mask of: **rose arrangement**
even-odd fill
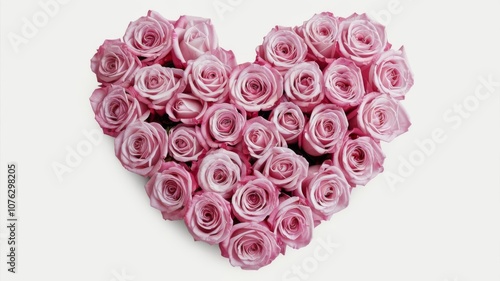
[[[214,27],[209,19],[184,15],[175,21],[166,19],[154,11],[130,23],[122,39],[105,40],[91,60],[91,68],[100,84],[90,97],[91,106],[104,133],[114,138],[116,157],[127,170],[149,179],[145,187],[151,206],[159,210],[165,220],[183,220],[195,240],[219,245],[222,256],[228,258],[231,264],[246,269],[257,269],[270,263],[288,247],[297,249],[310,244],[314,227],[348,206],[351,190],[357,186],[365,185],[383,170],[384,155],[380,142],[389,142],[409,129],[410,123],[407,113],[400,103],[414,83],[404,48],[392,49],[383,26],[362,14],[354,14],[346,18],[338,17],[328,12],[318,13],[298,27],[274,27],[256,49],[256,61],[237,64],[233,53],[219,46]]]

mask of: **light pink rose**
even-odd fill
[[[128,170],[142,176],[150,177],[156,173],[160,168],[168,153],[168,140],[167,133],[163,127],[158,123],[148,123],[138,120],[126,127],[116,138],[114,142],[116,156],[124,167]]]
[[[270,225],[270,229],[277,235],[279,244],[281,244],[281,251],[284,255],[286,246],[287,245],[294,249],[298,249],[308,245],[312,240],[314,225],[313,214],[310,207],[301,201],[299,197],[293,196],[295,197],[282,198],[279,205],[269,217],[268,221]]]
[[[388,142],[407,131],[411,124],[408,114],[402,105],[388,94],[381,94],[376,92],[372,92],[364,97],[362,102],[357,109],[350,114],[350,122],[353,127],[357,127],[366,134],[377,140]]]
[[[324,97],[323,84],[324,86],[323,78],[323,74],[316,62],[303,62],[295,65],[287,71],[284,77],[284,89],[286,96],[290,102],[292,102],[299,106],[304,113],[309,113],[317,105],[323,102]]]
[[[256,48],[257,56],[257,60],[263,60],[271,65],[283,75],[293,66],[305,60],[307,53],[307,46],[302,38],[295,33],[291,28],[276,26],[265,36],[262,44]]]
[[[229,79],[231,68],[220,61],[216,56],[209,54],[203,54],[195,60],[189,61],[185,71],[184,80],[189,87],[191,93],[207,102],[223,102],[227,99],[229,91]]]
[[[149,198],[151,206],[161,211],[162,215],[165,220],[179,220],[183,218],[192,199],[192,195],[197,186],[196,182],[192,174],[184,167],[172,161],[164,162],[159,172],[155,173],[148,181],[145,186],[146,191]]]
[[[297,154],[291,149],[283,147],[273,147],[254,163],[253,169],[259,172],[269,179],[272,183],[286,191],[292,191],[301,186],[303,180],[306,178],[309,164],[305,158]]]
[[[333,104],[320,104],[312,112],[309,120],[306,125],[302,135],[299,139],[299,146],[307,153],[312,156],[318,156],[334,152],[341,143],[348,129],[348,121],[344,111]]]
[[[205,191],[215,192],[222,195],[225,198],[230,198],[233,192],[233,188],[242,178],[248,174],[247,164],[237,153],[224,149],[210,150],[201,161],[197,165],[197,180],[200,187]]]
[[[386,34],[385,27],[379,23],[372,20],[364,13],[360,15],[355,13],[341,22],[339,27],[340,31],[339,38],[339,49],[341,56],[350,59],[360,66],[370,64],[375,56],[390,48],[390,44],[388,44]]]
[[[135,74],[134,84],[134,88],[138,94],[138,98],[154,110],[162,114],[165,114],[165,107],[167,103],[175,94],[183,92],[186,86],[186,85],[182,78],[184,73],[181,69],[170,68],[164,67],[158,64],[144,67],[137,70]]]
[[[309,170],[308,177],[304,181],[301,188],[297,190],[296,195],[302,198],[304,198],[307,204],[312,210],[316,221],[329,220],[333,214],[342,210],[348,206],[349,202],[351,187],[347,181],[343,173],[338,167],[334,166],[332,160],[326,160],[319,168],[319,170],[315,167]]]
[[[166,105],[166,112],[171,120],[174,122],[181,122],[185,124],[190,125],[200,124],[203,117],[208,107],[207,103],[199,98],[191,94],[183,93],[178,93],[169,100]]]
[[[370,137],[366,136],[359,136],[356,138],[346,137],[342,145],[333,155],[334,165],[340,168],[351,186],[361,185],[365,185],[377,175],[383,171],[383,164],[385,157],[380,146],[380,144]]]
[[[149,10],[147,16],[141,17],[135,21],[131,22],[128,27],[124,36],[123,40],[133,54],[139,57],[144,65],[150,65],[156,63],[163,64],[172,49],[173,40],[176,36],[174,31],[174,27],[172,23],[164,18],[159,13]]]
[[[360,69],[353,61],[343,58],[339,58],[327,66],[324,70],[325,95],[330,102],[337,105],[345,110],[353,107],[359,105],[365,92],[363,77]]]
[[[126,45],[118,39],[113,40],[105,40],[103,44],[98,49],[96,54],[91,58],[91,69],[96,75],[98,81],[104,85],[108,85],[112,84],[119,85],[126,87],[132,83],[134,73],[138,67],[140,67],[141,63],[137,57],[131,53]]]
[[[261,223],[251,222],[242,222],[233,226],[230,236],[219,245],[220,247],[222,256],[228,258],[232,266],[237,266],[247,270],[256,270],[271,263],[280,253],[280,248],[277,242],[277,238],[275,234],[269,230],[267,226]]]
[[[246,121],[245,116],[244,118],[245,113],[240,113],[234,105],[225,103],[213,104],[204,115],[201,126],[201,132],[207,143],[211,147],[216,148],[225,145],[236,145],[241,141],[242,137],[241,133]]]
[[[105,134],[115,137],[131,123],[137,120],[143,121],[147,119],[150,113],[146,105],[141,103],[123,87],[111,85],[111,86],[96,89],[90,97],[90,102],[95,115],[95,118]]]
[[[197,126],[191,126],[180,124],[172,128],[169,132],[169,154],[176,160],[180,162],[185,162],[196,161],[204,152],[208,151],[209,148],[201,134],[201,129]]]
[[[244,63],[232,71],[230,78],[230,96],[231,102],[243,107],[248,112],[257,112],[263,110],[271,110],[283,95],[283,77],[273,68],[268,67],[253,63]]]
[[[274,108],[269,117],[269,120],[274,123],[277,128],[278,132],[282,135],[288,144],[292,144],[297,142],[299,137],[302,133],[304,129],[306,121],[303,113],[301,109],[295,104],[291,102],[282,102],[275,108]]]
[[[267,151],[273,147],[287,147],[287,143],[274,124],[260,116],[247,120],[244,127],[242,131],[243,139],[243,152],[248,154],[252,157],[257,159],[262,157]]]
[[[232,209],[235,217],[242,222],[249,221],[260,222],[264,221],[273,210],[277,208],[279,202],[278,198],[280,193],[279,189],[275,186],[266,178],[259,174],[256,176],[247,176],[240,181],[235,187],[235,191],[232,197]]]
[[[231,215],[231,208],[229,202],[220,195],[213,192],[200,192],[202,193],[195,194],[185,215],[184,220],[188,230],[196,241],[204,241],[211,245],[220,243],[229,237],[233,225],[233,221]]]
[[[403,46],[398,50],[391,49],[381,54],[375,58],[374,63],[370,66],[368,88],[373,91],[389,94],[396,99],[404,99],[405,94],[410,90],[414,82],[412,73]]]
[[[227,50],[223,48],[219,47],[214,51],[209,52],[214,55],[225,65],[232,69],[236,68],[237,64],[236,58],[232,50]]]
[[[303,38],[309,49],[309,52],[315,60],[322,62],[330,63],[334,59],[336,52],[339,29],[339,22],[341,21],[330,12],[324,12],[319,14],[315,14],[312,18],[304,22],[302,26],[295,28],[296,32]]]

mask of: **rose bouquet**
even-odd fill
[[[184,15],[175,21],[166,19],[151,10],[147,15],[130,23],[122,39],[105,40],[91,60],[91,68],[100,84],[90,97],[91,106],[104,133],[114,138],[116,157],[127,170],[149,179],[145,187],[151,206],[159,210],[165,220],[183,220],[195,240],[219,245],[222,256],[227,257],[232,265],[247,269],[257,269],[270,263],[288,247],[296,249],[306,246],[311,240],[314,227],[348,206],[352,188],[366,184],[383,170],[384,156],[379,142],[389,142],[409,129],[410,123],[407,113],[399,103],[414,83],[404,49],[395,50],[387,40],[385,28],[365,15],[354,14],[346,18],[337,17],[328,12],[318,13],[298,27],[274,27],[256,49],[256,61],[237,64],[233,52],[220,47],[211,20]]]

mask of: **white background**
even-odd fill
[[[16,49],[7,36],[22,36],[23,18],[31,22],[44,11],[37,0],[9,1],[1,0],[0,150],[1,280],[135,280],[275,280],[496,281],[500,280],[500,97],[500,86],[493,87],[489,97],[479,100],[474,97],[475,89],[481,86],[480,77],[500,82],[499,2],[483,0],[458,2],[397,0],[357,1],[254,0],[124,1],[67,1],[29,38]],[[295,26],[324,10],[346,17],[354,12],[384,15],[389,40],[396,49],[404,43],[415,77],[415,84],[404,102],[413,122],[410,131],[384,147],[387,171],[368,184],[355,190],[349,207],[316,229],[314,239],[308,247],[279,256],[272,264],[257,271],[246,271],[231,267],[227,259],[221,257],[218,248],[193,241],[182,222],[167,222],[151,207],[143,188],[145,180],[126,171],[115,158],[112,139],[106,136],[91,146],[91,151],[58,180],[53,168],[54,163],[67,165],[68,152],[89,143],[82,131],[98,130],[88,99],[97,83],[90,69],[90,59],[104,39],[121,37],[129,22],[147,13],[150,8],[173,20],[185,14],[212,18],[222,46],[233,50],[239,62],[254,61],[255,48],[274,25]],[[18,274],[6,272],[6,168],[9,161],[18,163]],[[430,138],[434,129],[443,132],[445,140],[424,156],[415,143]],[[318,261],[313,252],[328,253],[319,245],[328,239],[339,245],[324,260]],[[219,14],[213,6],[219,3],[230,3],[232,10]],[[462,118],[452,110],[465,101],[469,109]],[[386,174],[401,176],[400,181],[391,185]],[[398,169],[405,163],[413,168],[401,175]],[[302,276],[292,273],[294,266],[301,268]],[[443,119],[446,114],[454,120]]]

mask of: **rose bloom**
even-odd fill
[[[383,164],[385,157],[379,144],[372,138],[368,136],[361,136],[354,138],[346,137],[339,150],[334,153],[333,156],[334,165],[340,168],[351,186],[361,185],[365,185],[377,175],[383,171]]]
[[[236,57],[235,56],[232,50],[227,50],[223,48],[220,47],[215,50],[210,52],[212,54],[216,56],[223,64],[227,66],[231,69],[234,69],[237,65]]]
[[[167,103],[165,108],[168,115],[170,119],[174,122],[181,122],[185,124],[190,125],[200,124],[202,119],[204,115],[207,110],[208,106],[206,102],[191,94],[183,93],[178,93],[171,98]]]
[[[149,10],[147,16],[138,19],[130,23],[125,33],[123,40],[133,54],[139,57],[144,65],[150,65],[156,63],[162,64],[172,49],[173,38],[175,37],[174,27],[171,22],[162,17],[159,13]]]
[[[341,22],[339,27],[340,31],[339,38],[339,53],[344,57],[352,60],[358,65],[362,66],[371,63],[375,56],[390,48],[390,45],[387,41],[385,27],[379,23],[372,20],[364,13],[360,15],[355,13]]]
[[[178,164],[173,161],[164,162],[159,172],[155,173],[146,184],[145,187],[147,194],[150,199],[151,206],[161,211],[164,219],[169,220],[179,220],[183,218],[192,199],[192,195],[197,186],[196,182],[193,176],[185,167]]]
[[[256,270],[271,263],[280,253],[280,248],[277,242],[277,238],[275,234],[269,230],[267,226],[261,223],[251,222],[242,222],[233,226],[230,236],[219,245],[220,247],[222,256],[228,258],[232,266],[237,266],[247,270]]]
[[[142,176],[150,177],[156,173],[160,168],[168,153],[168,140],[167,133],[163,127],[158,123],[148,123],[138,120],[126,127],[116,138],[114,142],[116,156],[124,167],[128,170]]]
[[[371,65],[369,73],[369,83],[368,87],[373,91],[389,94],[396,99],[404,99],[405,94],[410,90],[414,82],[412,73],[403,46],[398,50],[391,49],[383,53],[376,57],[373,64]]]
[[[295,33],[291,28],[277,26],[270,31],[264,38],[262,45],[258,46],[256,50],[257,54],[257,58],[269,63],[282,74],[284,74],[293,66],[305,60],[307,53],[307,46],[302,38]]]
[[[205,152],[209,150],[208,146],[205,141],[198,126],[191,126],[180,124],[169,130],[169,154],[177,161],[182,162],[186,162],[195,161]]]
[[[268,67],[253,63],[245,63],[240,65],[231,73],[229,85],[230,89],[230,96],[231,102],[240,106],[249,112],[257,112],[263,110],[271,110],[283,95],[283,77],[273,68]]]
[[[184,73],[181,69],[163,67],[157,63],[153,65],[144,67],[137,70],[135,76],[134,88],[138,94],[138,98],[145,103],[151,108],[156,111],[163,114],[165,113],[165,107],[167,103],[175,94],[180,93],[185,89],[186,85],[182,78]]]
[[[296,189],[301,185],[303,180],[306,178],[309,164],[305,158],[297,154],[291,149],[283,147],[273,147],[254,163],[253,169],[259,172],[269,179],[274,184],[278,187],[283,189],[286,191],[292,191]]]
[[[104,85],[108,85],[112,84],[119,85],[126,87],[130,85],[133,79],[134,72],[141,64],[138,58],[130,52],[127,46],[118,39],[113,40],[105,40],[103,44],[98,49],[96,54],[91,58],[91,69],[96,75],[98,81]]]
[[[229,202],[220,195],[213,192],[201,192],[194,196],[185,215],[184,220],[188,230],[196,241],[203,241],[208,243],[211,245],[217,244],[225,240],[230,235],[233,224],[233,221],[231,215],[231,208]]]
[[[123,87],[111,85],[111,86],[96,89],[90,97],[90,102],[95,115],[95,118],[105,134],[115,137],[131,123],[137,120],[143,121],[147,119],[150,113],[146,105],[141,103]]]
[[[301,188],[296,191],[297,196],[304,198],[307,204],[312,210],[316,221],[329,220],[333,214],[342,210],[348,206],[349,202],[351,187],[347,181],[343,173],[338,167],[334,166],[332,160],[326,160],[319,168],[315,167],[310,168],[308,176],[304,181]]]
[[[323,86],[323,75],[317,63],[315,62],[302,62],[294,66],[287,71],[284,77],[284,89],[286,96],[290,102],[292,102],[299,106],[303,112],[307,113],[311,112],[314,107],[322,102],[324,97]]]
[[[275,186],[266,178],[259,174],[256,176],[247,176],[244,178],[236,185],[234,193],[231,200],[233,213],[236,218],[242,222],[249,221],[260,222],[265,220],[268,215],[278,207],[279,200],[278,199],[280,193],[279,189]]]
[[[189,87],[192,94],[207,102],[222,102],[227,99],[229,91],[229,79],[231,68],[220,61],[216,56],[209,54],[203,54],[195,60],[189,61],[185,71],[184,80]]]
[[[327,66],[324,71],[325,95],[330,102],[337,105],[345,110],[358,105],[361,101],[365,92],[363,77],[360,69],[353,61],[343,58],[339,58]]]
[[[248,174],[247,164],[237,153],[224,149],[210,150],[201,161],[197,165],[197,181],[202,190],[207,191],[215,192],[222,195],[225,198],[230,198],[232,194],[233,188],[242,178]]]
[[[397,100],[393,99],[390,95],[373,92],[365,96],[362,103],[359,106],[352,114],[353,115],[351,123],[366,134],[377,140],[388,142],[407,131],[411,124],[409,117],[405,109]]]
[[[334,152],[342,141],[348,129],[348,121],[344,111],[331,104],[321,104],[316,107],[311,114],[310,118],[304,129],[303,133],[299,139],[299,146],[307,153],[312,156],[319,156],[325,154]]]
[[[269,119],[276,127],[279,133],[283,136],[285,140],[288,144],[292,144],[297,142],[299,137],[302,133],[304,129],[306,121],[303,113],[301,109],[295,104],[291,102],[282,102],[275,108],[274,108],[269,117]]]
[[[271,122],[267,120],[260,116],[258,116],[246,121],[245,125],[242,131],[243,139],[243,152],[249,154],[253,157],[258,159],[264,154],[272,147],[286,147],[287,143],[283,137],[278,131],[275,125]]]
[[[201,124],[201,132],[207,143],[211,147],[216,148],[226,144],[229,145],[236,145],[242,140],[242,130],[245,124],[245,114],[240,113],[234,105],[223,103],[220,104],[213,104],[204,115]]]
[[[315,14],[312,18],[304,22],[302,26],[295,28],[296,32],[303,38],[309,49],[310,55],[317,61],[329,63],[333,60],[335,56],[339,31],[339,19],[329,12],[324,12],[319,14]]]

